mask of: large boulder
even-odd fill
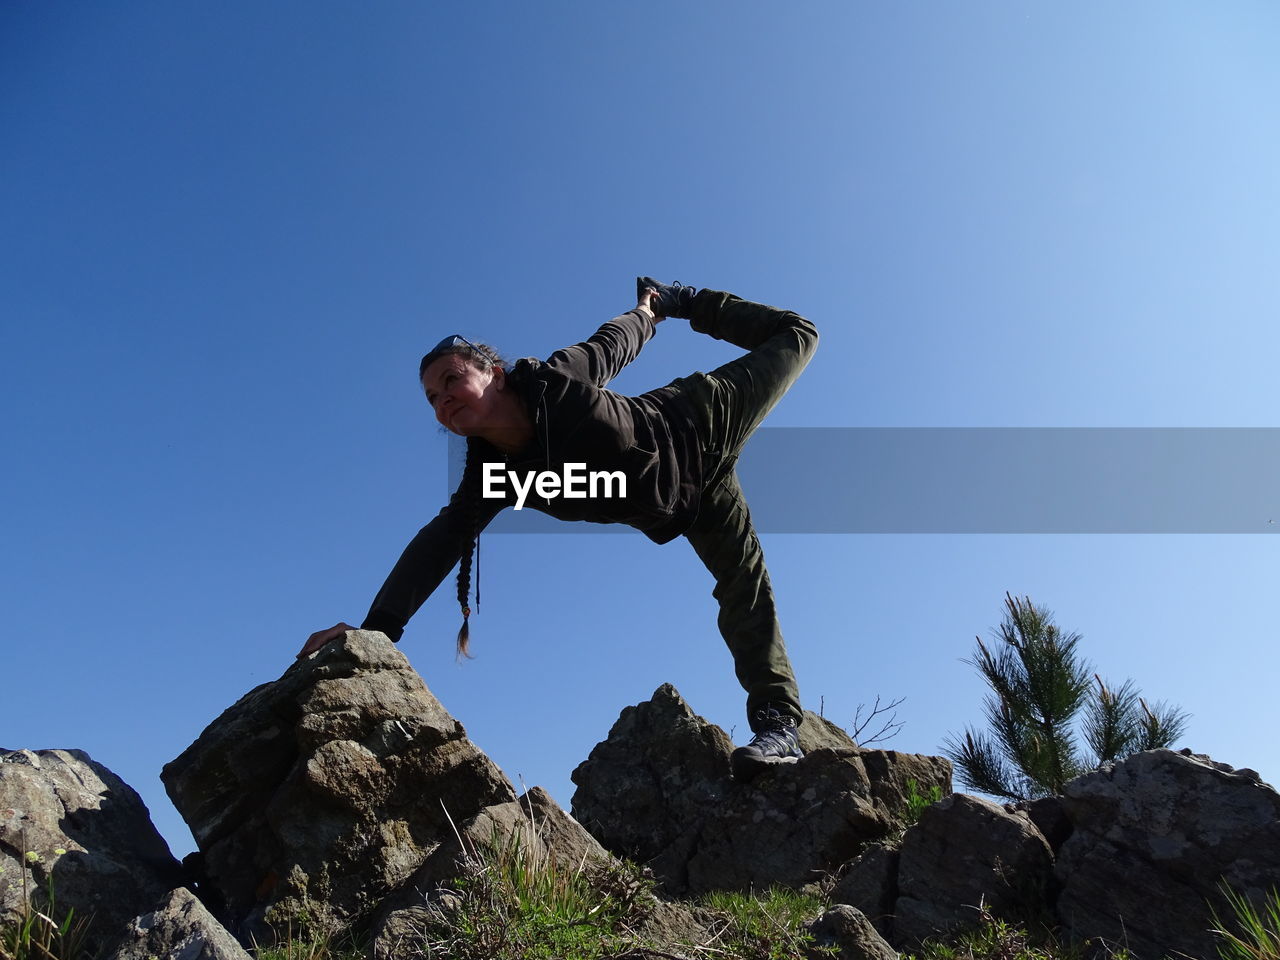
[[[47,893],[52,886],[57,906],[56,919],[60,920],[69,907],[81,918],[94,918],[89,944],[100,946],[102,937],[146,909],[180,882],[181,868],[155,828],[139,795],[107,768],[79,750],[0,750],[0,922],[13,921],[34,899],[37,909],[47,909]]]
[[[664,684],[648,702],[624,709],[608,736],[571,775],[577,787],[572,803],[573,814],[607,849],[648,865],[670,893],[699,893],[716,889],[762,889],[776,884],[798,888],[814,882],[854,856],[867,843],[900,830],[913,787],[924,794],[935,785],[950,792],[950,765],[945,759],[882,751],[865,751],[823,719],[807,713],[801,728],[801,742],[810,752],[796,763],[780,764],[749,783],[738,783],[730,776],[729,759],[734,745],[720,728],[695,715],[673,687]]]
[[[899,855],[897,879],[898,894],[893,912],[892,933],[895,944],[914,946],[925,940],[980,925],[979,904],[993,916],[1019,923],[1033,922],[1049,917],[1054,860],[1049,844],[1025,813],[1008,811],[995,803],[965,794],[956,794],[926,808],[917,823],[904,835]]]
[[[220,897],[225,921],[238,936],[264,938],[302,917],[318,929],[338,929],[372,910],[392,891],[407,882],[432,853],[455,836],[453,824],[467,821],[487,807],[515,800],[515,793],[506,777],[469,739],[391,642],[379,632],[353,631],[288,669],[280,679],[252,690],[215,720],[191,747],[163,769],[162,778],[170,797],[191,828],[202,855],[202,889]]]
[[[730,786],[728,759],[734,745],[722,729],[696,716],[672,686],[664,683],[649,701],[623,709],[608,735],[570,775],[577,788],[571,802],[571,812],[608,850],[649,865],[671,890],[682,890],[687,857],[696,844],[698,829],[707,812],[722,808]]]
[[[1056,911],[1063,926],[1079,938],[1100,938],[1126,947],[1139,960],[1153,960],[1168,955],[1215,957],[1213,910],[1225,919],[1232,915],[1219,885],[1225,883],[1260,906],[1266,891],[1280,886],[1280,795],[1250,770],[1238,770],[1191,753],[1159,750],[1138,754],[1068,783],[1062,801],[1075,829],[1060,851],[1056,872],[1063,886]]]

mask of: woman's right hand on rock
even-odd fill
[[[297,655],[296,659],[301,659],[318,650],[329,642],[343,635],[348,631],[358,629],[343,622],[341,622],[331,627],[311,634],[303,648]]]

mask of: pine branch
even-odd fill
[[[1016,801],[1030,798],[1015,785],[1015,776],[996,748],[984,737],[967,728],[963,737],[959,742],[949,737],[944,743],[944,752],[953,763],[966,787],[989,795],[1003,797]]]
[[[1184,733],[1188,716],[1162,703],[1149,708],[1130,680],[1113,691],[1078,653],[1082,635],[1063,631],[1054,624],[1051,611],[1033,604],[1030,598],[1005,594],[1005,613],[995,635],[999,642],[989,647],[979,636],[973,658],[965,661],[977,669],[991,691],[983,700],[983,710],[991,731],[989,739],[967,730],[962,740],[948,740],[949,755],[970,788],[996,796],[1018,799],[1061,793],[1067,782],[1090,769],[1080,745],[1081,736],[1099,762],[1124,757],[1138,750],[1169,745]]]
[[[1097,687],[1094,697],[1089,701],[1084,722],[1084,738],[1096,760],[1096,765],[1116,760],[1133,752],[1139,740],[1140,732],[1136,714],[1138,703],[1137,689],[1131,680],[1126,680],[1118,690],[1113,690],[1095,673]]]
[[[1146,750],[1169,747],[1182,736],[1189,720],[1189,715],[1162,702],[1157,702],[1153,708],[1148,706],[1145,700],[1138,698],[1143,715],[1139,718],[1140,732],[1140,739],[1137,750]]]

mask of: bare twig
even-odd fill
[[[881,704],[881,698],[877,696],[874,705],[864,718],[865,705],[859,704],[855,713],[851,735],[859,745],[864,747],[890,740],[900,731],[905,723],[896,719],[896,709],[905,701],[905,697],[900,697],[883,706]],[[881,725],[877,731],[865,739],[861,735],[869,728],[878,716],[882,717]]]

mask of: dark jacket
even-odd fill
[[[588,471],[619,471],[626,477],[627,497],[570,499],[563,496],[541,499],[532,491],[523,505],[561,519],[628,524],[662,544],[686,532],[697,516],[702,484],[701,446],[690,408],[682,398],[678,382],[636,397],[623,396],[603,387],[633,360],[655,332],[654,320],[638,309],[607,322],[589,340],[555,352],[544,362],[529,357],[515,363],[507,380],[524,400],[536,427],[534,444],[519,455],[509,458],[483,439],[468,438],[468,457],[496,463],[520,475],[547,470],[563,476],[565,463],[584,463]],[[517,503],[511,483],[505,483],[505,499],[473,499],[472,510],[468,510],[460,487],[440,513],[411,540],[377,595],[361,628],[381,631],[397,641],[408,621],[459,561],[464,544],[483,529],[505,507]]]

